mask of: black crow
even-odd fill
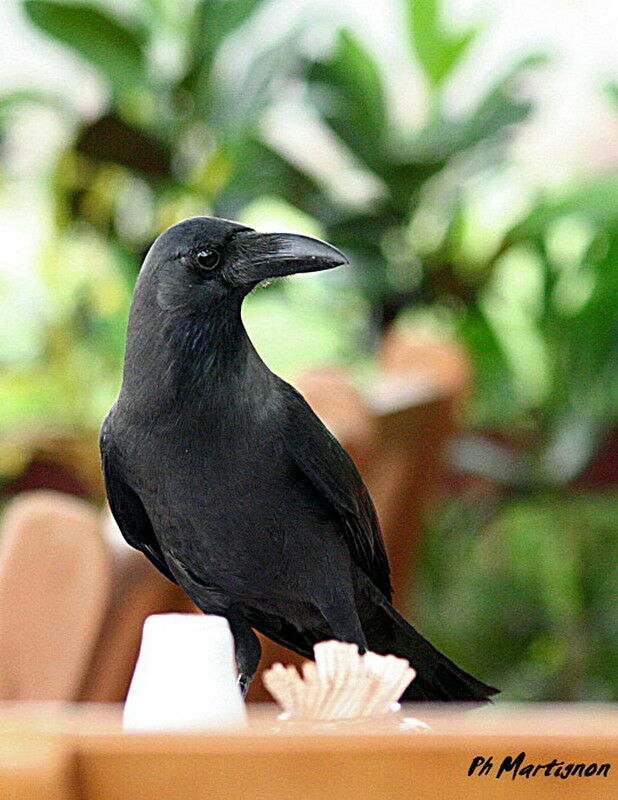
[[[182,221],[159,236],[149,251],[138,278],[130,313],[122,389],[103,425],[100,442],[108,498],[114,516],[127,542],[142,551],[165,576],[178,583],[203,612],[227,617],[234,637],[240,679],[245,692],[258,666],[261,645],[253,629],[310,659],[314,643],[334,637],[380,653],[406,657],[418,675],[403,696],[404,700],[484,700],[497,691],[468,674],[433,647],[392,607],[388,560],[374,506],[352,461],[297,391],[269,370],[253,347],[241,320],[241,302],[256,285],[268,278],[331,268],[347,263],[346,257],[332,246],[307,236],[258,232],[228,220],[200,217]]]

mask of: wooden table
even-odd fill
[[[279,721],[273,706],[251,709],[248,729],[234,733],[126,734],[121,731],[119,708],[0,706],[0,799],[5,800],[215,800],[404,800],[412,799],[451,800],[519,798],[616,800],[618,796],[618,711],[615,706],[567,706],[499,706],[462,713],[449,709],[408,707],[395,719],[369,723],[293,724]],[[409,718],[418,718],[429,724],[430,731],[412,728]]]

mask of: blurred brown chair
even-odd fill
[[[41,491],[22,494],[7,506],[0,534],[0,700],[76,700],[107,605],[111,579],[111,568],[106,548],[100,534],[98,512],[86,502],[54,492]]]
[[[468,358],[462,348],[450,341],[417,334],[410,330],[394,330],[384,338],[378,359],[378,371],[375,382],[366,399],[378,429],[374,455],[363,475],[378,511],[390,559],[395,605],[402,608],[409,593],[410,578],[418,556],[418,546],[425,516],[440,492],[446,470],[444,453],[460,426],[463,405],[471,384],[471,375]]]
[[[175,612],[190,613],[198,610],[179,587],[168,580],[139,552],[127,545],[110,514],[107,510],[101,518],[101,525],[112,558],[113,582],[110,600],[98,639],[81,688],[79,699],[92,702],[124,702],[139,652],[143,623],[150,614]]]
[[[9,499],[27,491],[52,490],[100,503],[104,497],[104,488],[98,446],[98,432],[93,430],[85,433],[53,433],[45,429],[19,430],[3,437],[0,458],[3,473],[13,477],[0,488],[0,498]]]

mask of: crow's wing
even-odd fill
[[[101,431],[100,444],[102,463],[107,495],[111,511],[126,541],[133,547],[139,550],[172,582],[177,583],[167,564],[158,542],[148,515],[138,494],[123,477],[118,453],[113,443],[108,417],[104,423]]]
[[[392,593],[388,560],[376,512],[366,487],[350,457],[317,417],[301,395],[287,383],[281,382],[286,412],[285,416],[286,422],[283,433],[287,450],[297,466],[304,474],[328,504],[338,519],[353,560],[390,601]]]

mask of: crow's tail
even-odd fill
[[[417,673],[415,678],[401,697],[401,701],[425,702],[429,701],[482,702],[486,701],[499,690],[477,679],[462,669],[434,647],[408,622],[403,618],[374,586],[365,585],[358,598],[359,612],[370,650],[384,654],[390,653],[408,660]],[[372,596],[367,597],[366,591]]]

